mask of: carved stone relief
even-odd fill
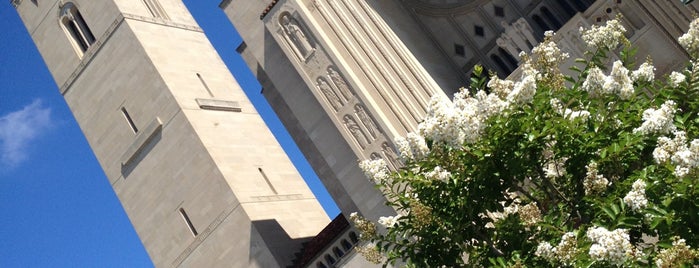
[[[331,66],[327,68],[328,75],[331,79],[336,87],[340,92],[346,102],[353,98],[353,94],[346,81],[333,66]]]
[[[395,170],[396,170],[402,165],[398,158],[397,154],[393,148],[386,142],[385,142],[381,144],[382,152],[384,156],[384,158],[387,160],[387,164]]]
[[[314,41],[299,21],[288,13],[284,13],[284,14],[280,16],[279,22],[281,26],[283,34],[285,38],[299,58],[304,61],[310,57],[315,50]]]
[[[355,104],[355,112],[360,121],[365,128],[366,128],[370,135],[372,139],[373,140],[377,138],[380,132],[377,127],[375,121],[368,114],[365,109],[361,104],[357,104],[356,106]]]
[[[366,148],[369,143],[369,140],[368,140],[366,135],[357,122],[351,115],[345,115],[343,119],[344,123],[345,126],[354,138],[357,143],[362,149]]]
[[[330,86],[326,80],[326,79],[321,77],[317,79],[317,86],[323,94],[328,102],[336,112],[343,106],[343,104],[340,99],[336,93]]]
[[[533,30],[524,18],[520,18],[509,26],[504,20],[500,23],[505,30],[496,41],[497,45],[506,50],[510,54],[518,60],[520,61],[519,52],[523,51],[529,53],[534,46],[538,43],[533,34]]]

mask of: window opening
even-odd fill
[[[454,44],[454,53],[457,55],[464,57],[465,55],[465,47],[462,45],[458,44]]]
[[[261,168],[258,168],[258,170],[263,177],[265,181],[274,194],[277,195],[278,193],[265,173]]]
[[[200,74],[201,73],[196,73],[197,76],[204,87],[209,95],[211,96],[209,97],[214,97],[214,96],[208,85]]]
[[[197,236],[198,234],[198,233],[190,219],[187,214],[183,207],[179,209],[180,214],[187,225],[193,236]]]
[[[338,259],[342,257],[344,254],[344,252],[337,247],[334,247],[333,250],[333,252]]]
[[[165,19],[169,19],[169,18],[162,7],[157,0],[142,0],[142,3],[145,5],[149,12],[153,17]]]
[[[333,257],[328,254],[326,254],[325,257],[326,262],[330,264],[331,265],[333,265],[336,261]]]
[[[341,244],[344,249],[348,251],[349,250],[353,247],[352,246],[346,239],[342,239]]]
[[[130,127],[134,133],[138,133],[138,129],[135,124],[133,120],[129,114],[125,107],[122,107],[121,110],[122,113]]]
[[[494,14],[499,17],[505,17],[504,8],[500,6],[496,5],[494,5]]]
[[[484,28],[482,26],[476,25],[474,27],[474,33],[478,36],[479,36],[483,37],[484,35]]]
[[[72,3],[67,3],[62,7],[61,16],[61,22],[65,29],[69,34],[75,45],[83,52],[87,51],[90,46],[95,43],[95,38],[93,34],[87,25],[84,19],[78,10],[76,6]]]

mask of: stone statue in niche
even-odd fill
[[[353,117],[349,115],[345,115],[343,119],[345,127],[349,130],[351,134],[362,149],[366,148],[369,142],[368,141],[365,134],[361,128]]]
[[[375,160],[382,159],[382,158],[379,154],[374,152],[375,153],[371,153],[370,158],[371,160]]]
[[[538,43],[536,38],[534,37],[532,28],[530,26],[527,21],[523,18],[519,18],[515,23],[513,23],[514,26],[517,30],[519,34],[525,38],[530,49],[534,47]]]
[[[335,68],[331,66],[332,67],[328,67],[328,74],[331,79],[337,88],[338,88],[342,95],[345,101],[349,101],[353,96],[353,94],[350,89],[346,81],[339,73]]]
[[[363,106],[359,104],[355,105],[355,113],[369,133],[372,139],[376,139],[377,135],[379,132],[374,120],[370,117]]]
[[[504,28],[504,31],[496,41],[497,45],[505,50],[515,58],[520,61],[519,53],[522,51],[529,53],[534,46],[539,42],[534,38],[532,29],[524,18],[520,18],[511,25],[509,25],[503,20],[500,25]]]
[[[395,170],[397,170],[401,165],[401,164],[394,149],[386,142],[383,142],[381,146],[383,155],[387,161],[387,164],[390,166]]]
[[[323,94],[335,111],[338,111],[341,106],[343,105],[340,99],[328,83],[324,78],[318,78],[317,81],[317,86]]]
[[[280,20],[280,24],[282,27],[285,38],[290,42],[295,52],[302,60],[306,60],[311,54],[315,49],[311,39],[299,22],[296,18],[292,17],[289,13],[286,13],[281,16]]]

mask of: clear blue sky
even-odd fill
[[[0,0],[0,24],[4,30],[0,38],[0,112],[0,267],[152,267],[151,262],[88,145],[16,12],[8,0]],[[318,197],[329,215],[333,217],[340,213],[260,93],[260,87],[235,50],[241,41],[234,28],[218,7],[219,0],[184,0],[187,5],[249,97]]]

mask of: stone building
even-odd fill
[[[358,236],[342,215],[331,222],[182,3],[178,0],[11,0],[31,35],[156,267],[365,267],[370,266],[351,249]],[[517,70],[519,51],[529,52],[541,39],[545,30],[556,30],[560,45],[574,56],[584,51],[577,30],[622,14],[628,38],[639,47],[639,60],[650,54],[659,73],[677,68],[688,57],[675,41],[698,10],[698,3],[686,6],[677,1],[631,0],[296,0],[224,0],[219,4],[245,40],[237,49],[263,86],[263,93],[281,119],[345,216],[356,211],[371,219],[395,213],[357,167],[357,159],[384,158],[394,170],[400,166],[394,146],[395,138],[414,130],[425,113],[430,97],[448,97],[466,84],[475,65],[480,64],[504,77]]]
[[[308,241],[326,226],[330,221],[317,200],[181,1],[177,0],[78,0],[26,1],[13,0],[14,4],[67,103],[74,115],[150,257],[156,267],[282,267],[291,262],[303,242]]]
[[[688,57],[675,40],[685,31],[699,7],[696,3],[686,6],[679,1],[633,0],[392,0],[378,1],[356,0],[270,0],[266,1],[224,0],[219,4],[245,41],[237,49],[264,88],[263,93],[345,215],[356,211],[373,220],[396,213],[383,204],[383,198],[357,167],[356,160],[383,158],[394,168],[399,166],[393,140],[414,130],[425,114],[430,97],[437,96],[448,97],[461,87],[467,85],[474,66],[478,64],[496,72],[500,76],[517,75],[520,51],[528,52],[542,40],[545,30],[555,30],[560,46],[574,58],[582,56],[585,48],[579,37],[579,28],[597,24],[620,15],[629,40],[640,48],[637,55],[639,63],[650,55],[659,74],[678,68]],[[328,247],[325,253],[319,253],[313,264],[321,267],[335,265],[321,258],[323,254],[333,254]]]

